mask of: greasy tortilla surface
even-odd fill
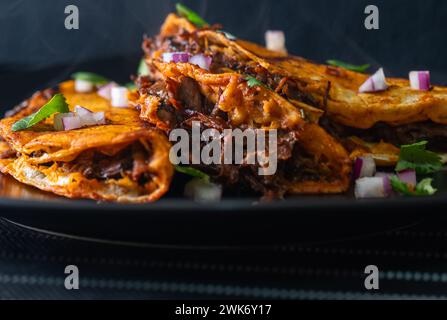
[[[358,93],[360,86],[368,79],[369,75],[350,71],[342,68],[315,63],[300,57],[294,56],[281,52],[275,52],[253,43],[239,39],[233,40],[228,39],[224,34],[208,28],[198,29],[183,18],[170,14],[161,29],[160,36],[167,38],[181,34],[186,31],[193,34],[198,39],[202,39],[204,44],[202,49],[213,56],[224,56],[225,60],[233,62],[242,68],[251,67],[255,70],[260,66],[269,72],[272,76],[280,79],[284,77],[295,84],[300,91],[310,96],[325,112],[327,116],[338,123],[354,128],[367,129],[380,122],[395,126],[426,121],[431,121],[442,124],[447,124],[447,88],[433,85],[430,91],[421,91],[411,89],[408,79],[386,78],[389,87],[386,91],[373,93]],[[153,58],[158,58],[159,53],[155,52]]]
[[[199,35],[206,38],[210,42],[219,46],[215,50],[222,51],[236,59],[254,61],[273,74],[288,78],[296,83],[299,89],[312,97],[325,111],[327,116],[338,123],[355,128],[368,129],[380,122],[386,123],[394,126],[431,120],[436,123],[447,124],[447,88],[434,85],[430,91],[411,90],[408,80],[392,78],[386,80],[389,87],[386,91],[373,93],[358,93],[360,86],[368,79],[369,75],[350,71],[342,68],[317,64],[302,58],[270,51],[258,45],[242,40],[230,41],[222,34],[207,30],[199,31]]]

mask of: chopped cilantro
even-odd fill
[[[185,18],[195,25],[199,28],[202,28],[208,25],[209,25],[205,20],[201,18],[198,14],[184,5],[179,3],[177,3],[176,7],[178,15]]]
[[[439,155],[433,152],[426,150],[427,141],[423,141],[418,143],[410,145],[405,145],[401,146],[400,156],[395,170],[398,172],[409,169],[415,169],[418,174],[427,174],[439,171],[443,169],[442,159]]]
[[[182,173],[193,177],[203,179],[201,180],[209,181],[210,179],[209,175],[201,171],[191,167],[185,166],[175,166],[175,170],[180,173]]]
[[[136,87],[135,83],[131,82],[129,82],[125,84],[125,87],[130,90],[134,90],[137,89],[137,85]]]
[[[107,83],[111,81],[110,80],[100,75],[94,73],[88,72],[77,72],[72,75],[72,78],[76,80],[80,80],[87,81],[95,85],[102,85]]]
[[[396,176],[390,176],[390,180],[393,190],[401,194],[409,196],[430,196],[436,193],[438,191],[432,185],[433,179],[428,178],[423,180],[417,184],[415,188],[411,187],[406,183],[402,181]]]
[[[268,88],[265,84],[254,77],[252,76],[246,76],[245,79],[246,80],[249,87],[252,88],[257,86],[261,86],[267,88]]]
[[[329,60],[326,62],[330,65],[334,66],[341,67],[348,70],[353,71],[364,73],[365,72],[370,68],[370,65],[369,64],[359,65],[355,65],[337,60]]]
[[[11,129],[15,132],[23,130],[30,128],[54,114],[57,113],[65,113],[69,112],[69,108],[65,98],[62,94],[57,94],[52,97],[52,99],[36,112],[14,123]]]
[[[144,58],[140,61],[137,73],[140,76],[148,76],[150,73],[150,71],[148,67]]]
[[[237,37],[230,33],[222,30],[217,31],[219,32],[225,35],[225,37],[229,40],[233,40],[231,41],[237,40]]]

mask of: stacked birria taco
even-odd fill
[[[154,201],[160,198],[168,189],[173,173],[173,168],[169,161],[169,151],[170,145],[165,135],[141,121],[138,112],[130,108],[117,108],[111,106],[110,101],[98,95],[96,91],[85,93],[76,92],[73,80],[61,84],[59,88],[38,92],[11,112],[0,122],[1,148],[0,170],[23,183],[70,198],[82,198],[106,201],[137,203]],[[66,113],[52,113],[51,108],[61,110],[61,106],[66,109]],[[47,118],[45,113],[52,114]]]
[[[156,39],[146,39],[143,45],[149,72],[137,80],[138,90],[131,99],[132,104],[141,111],[141,118],[167,132],[177,128],[187,128],[194,121],[200,121],[205,128],[212,128],[221,132],[225,129],[277,130],[277,171],[271,176],[258,175],[259,164],[231,164],[205,165],[201,164],[196,167],[206,172],[216,180],[230,187],[235,185],[257,191],[267,197],[281,197],[285,194],[306,194],[341,193],[349,189],[351,165],[348,155],[343,146],[332,137],[317,123],[323,112],[302,101],[291,100],[273,89],[269,83],[258,80],[258,73],[249,73],[246,68],[238,68],[233,64],[242,62],[240,55],[231,54],[233,60],[224,65],[224,55],[212,47],[214,38],[219,39],[225,49],[231,50],[232,46],[239,47],[238,41],[228,39],[228,35],[209,28],[198,29],[187,20],[170,14]]]

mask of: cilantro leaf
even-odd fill
[[[390,176],[390,182],[393,189],[395,191],[401,194],[412,196],[413,195],[413,191],[411,190],[410,189],[409,185],[401,180],[396,176],[392,175],[394,176]]]
[[[137,73],[140,76],[146,76],[150,74],[149,68],[148,67],[146,63],[144,57],[140,62]]]
[[[395,169],[398,172],[409,169],[415,169],[418,174],[427,174],[439,171],[443,169],[442,159],[439,155],[433,152],[426,150],[427,141],[423,141],[418,143],[410,145],[402,145],[400,153],[399,160]]]
[[[55,94],[53,98],[35,113],[28,116],[14,123],[12,127],[13,132],[19,131],[27,129],[33,126],[51,116],[52,114],[57,113],[65,113],[69,112],[68,104],[66,102],[65,97],[61,94]]]
[[[209,181],[210,179],[209,175],[201,171],[191,167],[183,166],[175,166],[175,170],[180,173],[181,173],[194,177],[202,179],[206,181]]]
[[[369,64],[359,65],[355,65],[341,61],[337,60],[329,60],[328,59],[327,64],[334,66],[341,67],[348,70],[353,71],[364,73],[370,68],[370,65]]]
[[[432,185],[433,179],[429,178],[426,178],[417,184],[416,189],[416,194],[421,195],[432,195],[436,193],[438,191]]]
[[[202,28],[208,25],[209,25],[205,20],[201,18],[198,14],[184,5],[180,3],[176,3],[176,7],[178,15],[185,18],[195,25],[199,28]]]
[[[237,40],[237,37],[230,33],[223,30],[219,30],[218,32],[224,34],[227,39],[232,41]]]
[[[88,72],[77,72],[72,75],[72,78],[76,80],[80,80],[87,81],[93,84],[98,85],[106,84],[106,83],[110,82],[110,80],[100,75],[94,73]]]
[[[125,84],[125,87],[130,90],[134,90],[137,89],[137,85],[136,87],[135,83],[131,82],[129,82]]]
[[[412,188],[406,183],[402,181],[396,176],[390,176],[390,182],[394,191],[409,196],[429,196],[434,194],[438,191],[432,185],[433,179],[427,178],[418,183],[414,189]]]
[[[265,88],[268,88],[265,84],[254,77],[252,76],[246,76],[245,79],[246,80],[249,87],[252,88],[257,86],[261,86]]]

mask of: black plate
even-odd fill
[[[302,242],[320,242],[359,237],[409,226],[435,215],[442,215],[447,205],[447,174],[441,173],[436,176],[435,185],[441,190],[436,196],[428,198],[401,198],[357,201],[351,195],[310,197],[294,197],[281,201],[266,204],[250,198],[227,199],[218,204],[200,205],[179,197],[181,186],[157,203],[142,205],[99,204],[92,201],[67,200],[21,184],[6,176],[0,176],[0,211],[2,216],[21,224],[53,232],[98,239],[142,244],[178,246],[222,247],[272,245]],[[1,95],[1,105],[5,111],[37,90],[56,85],[68,77],[74,70],[86,70],[100,73],[123,83],[128,82],[128,70],[134,70],[138,64],[138,57],[131,57],[92,62],[77,66],[63,66],[32,72],[22,72],[15,70],[0,75],[0,88],[8,88]]]

